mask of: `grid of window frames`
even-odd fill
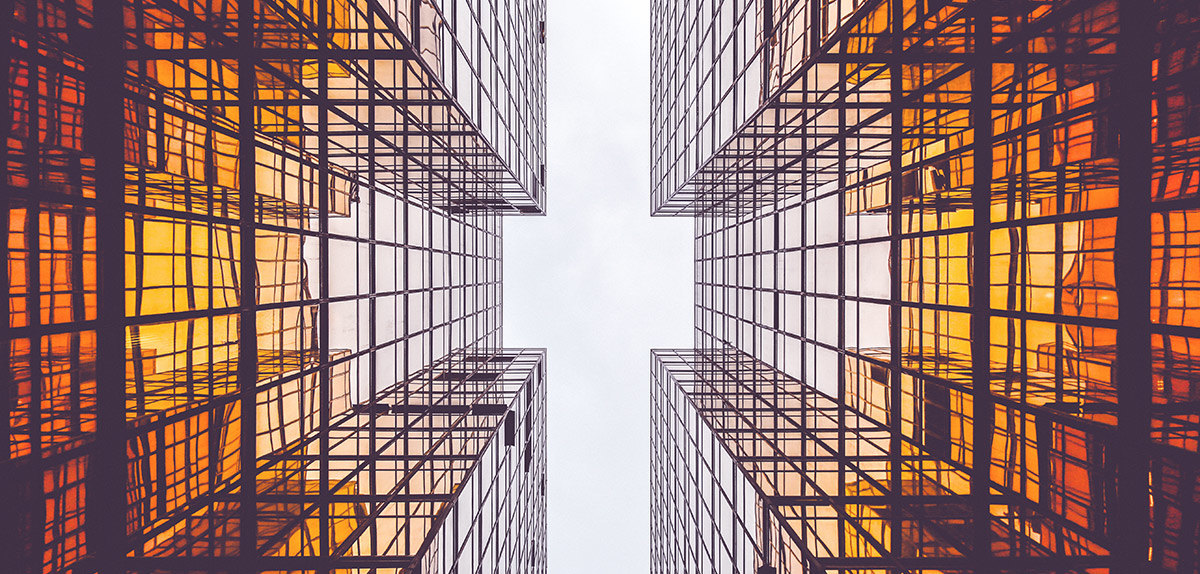
[[[662,542],[652,547],[652,570],[656,572],[702,572],[711,570],[713,564],[723,564],[738,572],[754,572],[756,563],[769,551],[770,541],[763,540],[760,547],[760,516],[764,509],[749,477],[738,470],[735,455],[724,447],[719,436],[703,416],[717,412],[711,408],[701,410],[705,399],[720,401],[724,387],[715,390],[701,371],[692,352],[663,350],[654,354],[652,390],[652,496],[651,500],[652,536]]]
[[[473,571],[544,571],[544,352],[501,349],[501,216],[543,212],[544,102],[544,2],[424,1],[398,6],[363,0],[229,2],[18,0],[0,17],[7,46],[3,213],[6,284],[0,302],[9,313],[0,336],[7,358],[0,386],[4,518],[0,522],[4,555],[19,572],[308,571],[449,571],[470,563]]]
[[[1195,231],[1200,184],[1200,14],[1195,3],[1178,1],[1064,0],[1005,2],[936,0],[716,1],[654,4],[655,214],[696,217],[696,351],[675,351],[687,373],[719,372],[710,397],[685,401],[718,437],[768,508],[753,528],[717,527],[727,549],[754,530],[759,548],[795,548],[796,553],[765,552],[754,566],[785,572],[1071,572],[1196,571],[1200,563],[1200,420],[1195,291],[1200,260]],[[739,456],[749,433],[766,442],[801,493],[796,501],[760,477],[760,458]],[[756,422],[756,412],[788,410],[768,392],[773,385],[811,407],[785,424]],[[694,447],[659,434],[655,463],[660,472]],[[681,544],[661,522],[655,526],[656,557]],[[692,464],[676,483],[702,488],[712,471]],[[665,496],[660,516],[679,515],[687,498]],[[742,567],[715,551],[701,569]],[[747,362],[766,388],[747,384]],[[825,444],[837,459],[823,462]],[[769,536],[791,541],[770,547]]]

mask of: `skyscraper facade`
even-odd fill
[[[862,573],[925,572],[1200,572],[1200,234],[1200,4],[1184,1],[736,0],[687,3],[659,0],[652,3],[652,210],[655,215],[695,218],[695,348],[653,352],[652,565],[653,572]]]
[[[545,351],[503,348],[502,334],[502,219],[545,213],[545,2],[339,0],[16,0],[2,14],[5,50],[3,243],[6,277],[0,382],[0,541],[5,571],[53,573],[125,572],[545,572]]]

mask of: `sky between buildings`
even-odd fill
[[[504,335],[506,347],[548,347],[549,421],[549,571],[574,574],[646,572],[649,567],[649,421],[650,347],[691,347],[692,333],[692,226],[690,218],[649,218],[649,5],[643,0],[549,0],[547,33],[549,66],[548,217],[509,219],[504,222]]]

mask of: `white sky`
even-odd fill
[[[549,571],[574,574],[646,572],[649,568],[649,348],[690,346],[692,329],[692,221],[686,218],[649,218],[649,6],[645,0],[550,0],[547,33],[549,65],[548,217],[506,219],[504,226],[504,336],[506,347],[548,347],[549,421]]]

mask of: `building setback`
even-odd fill
[[[5,43],[3,253],[7,268],[1,345],[7,355],[0,382],[0,551],[8,571],[27,573],[154,572],[545,572],[546,378],[543,349],[504,349],[501,328],[502,218],[545,213],[545,1],[489,2],[334,0],[15,0],[1,16]]]
[[[695,219],[695,349],[653,351],[652,560],[653,572],[831,573],[966,572],[1200,572],[1200,81],[1200,3],[1183,0],[1060,0],[1007,2],[936,0],[655,0],[652,4],[652,212]]]

